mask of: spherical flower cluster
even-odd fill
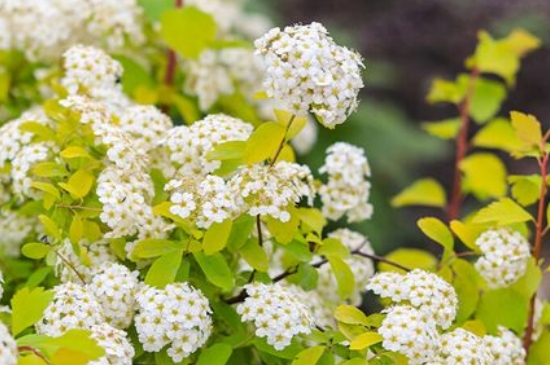
[[[90,329],[92,326],[101,324],[105,322],[101,305],[97,302],[96,298],[84,287],[73,283],[64,283],[53,288],[54,294],[54,298],[44,312],[43,317],[35,325],[37,333],[49,336],[55,337],[63,335],[67,331],[73,329]]]
[[[278,350],[282,350],[290,344],[293,337],[300,334],[307,334],[311,333],[312,319],[311,309],[305,304],[297,299],[293,293],[278,283],[272,284],[253,283],[245,286],[245,289],[248,295],[244,302],[238,305],[237,311],[241,316],[242,321],[253,322],[256,329],[256,336],[261,337],[265,337],[268,343]]]
[[[230,180],[229,184],[237,200],[238,206],[252,216],[261,215],[267,215],[286,223],[290,219],[289,206],[298,203],[303,197],[307,198],[308,205],[312,205],[315,194],[315,188],[313,184],[313,178],[308,167],[284,161],[280,161],[271,166],[267,166],[263,164],[257,164],[241,168]]]
[[[493,355],[494,359],[491,365],[525,365],[526,352],[523,346],[521,339],[516,336],[513,332],[501,326],[498,327],[499,336],[487,335],[483,337],[483,343]]]
[[[490,288],[500,288],[508,286],[517,281],[525,272],[527,262],[530,256],[529,244],[525,238],[519,232],[501,228],[502,229],[489,230],[481,234],[476,241],[476,244],[484,255],[476,261],[475,267],[487,283]]]
[[[134,105],[126,109],[120,118],[120,126],[123,131],[131,136],[132,141],[136,144],[138,149],[141,149],[147,152],[157,147],[158,143],[173,125],[170,118],[155,107],[147,105]]]
[[[145,286],[138,291],[137,300],[139,314],[135,318],[135,324],[139,339],[145,351],[156,352],[160,351],[164,346],[169,345],[167,352],[174,362],[180,362],[205,344],[212,331],[212,320],[210,316],[211,311],[207,298],[198,290],[193,288],[186,283],[176,283],[167,285],[164,289],[158,289],[151,287]]]
[[[135,311],[135,297],[138,286],[137,271],[132,272],[125,266],[115,263],[108,262],[102,265],[93,271],[91,280],[87,287],[88,291],[97,298],[98,302],[101,304],[106,322],[113,327],[123,329],[129,326],[133,318]]]
[[[194,123],[190,127],[182,126],[176,127],[172,129],[166,134],[165,139],[161,142],[169,151],[170,159],[176,166],[182,175],[205,175],[214,171],[222,164],[218,161],[211,161],[206,158],[206,154],[216,145],[224,142],[233,141],[242,141],[247,140],[253,129],[251,125],[236,118],[221,114],[217,114],[208,116],[202,120]]]
[[[446,333],[441,336],[441,347],[436,361],[442,364],[449,365],[469,365],[473,364],[480,365],[491,365],[495,364],[493,355],[481,338],[461,328],[458,328],[450,332]]]
[[[114,328],[107,324],[103,324],[99,325],[95,325],[90,328],[91,332],[91,338],[97,342],[99,346],[103,348],[105,352],[105,355],[99,359],[88,363],[90,365],[132,365],[132,361],[135,351],[126,334],[124,331]]]
[[[197,96],[199,102],[199,106],[202,111],[206,111],[210,109],[220,97],[231,95],[238,91],[252,101],[252,98],[258,86],[263,78],[263,68],[260,63],[251,50],[244,48],[225,48],[218,50],[208,49],[202,52],[198,60],[190,60],[183,65],[187,75],[184,87],[185,92]]]
[[[198,227],[203,228],[208,228],[214,223],[220,223],[227,219],[235,217],[238,212],[238,208],[232,193],[227,184],[222,178],[212,175],[208,175],[203,179],[198,181],[191,178],[185,178],[170,181],[165,187],[165,189],[172,192],[170,199],[173,204],[170,209],[170,212],[184,219],[189,219],[195,222]]]
[[[410,306],[395,306],[386,310],[386,316],[378,330],[379,334],[383,337],[383,347],[388,350],[398,352],[402,354],[408,358],[409,364],[414,365],[418,365],[423,364],[436,356],[439,346],[439,336],[434,322],[429,320],[428,314]]]
[[[4,324],[0,322],[0,363],[4,365],[13,365],[17,364],[18,354],[17,344],[15,340],[11,335],[8,329]]]
[[[16,257],[20,256],[20,247],[26,238],[37,225],[37,221],[35,217],[27,217],[10,210],[2,209],[0,212],[0,237],[3,237],[0,241],[0,253],[8,257]]]
[[[2,30],[2,49],[16,49],[24,52],[25,56],[33,61],[49,61],[54,60],[66,49],[71,45],[83,42],[89,44],[102,45],[107,47],[111,50],[119,50],[124,45],[126,38],[134,44],[139,44],[143,42],[144,38],[142,30],[141,10],[136,0],[47,0],[35,1],[19,0],[17,1],[1,1],[0,6],[0,22]]]
[[[357,306],[361,304],[362,297],[361,294],[365,289],[365,287],[374,273],[374,266],[372,260],[356,255],[350,255],[345,261],[354,275],[355,281],[355,288],[350,299],[350,303]],[[341,300],[337,293],[337,283],[330,265],[323,265],[318,269],[319,277],[318,285],[316,291],[327,301],[335,305],[339,304]],[[367,238],[361,234],[347,229],[338,229],[327,236],[339,240],[350,252],[360,248],[364,253],[373,254],[374,252]]]
[[[57,260],[55,266],[57,275],[62,282],[80,282],[82,278],[86,284],[92,280],[92,272],[97,268],[108,262],[115,262],[117,257],[112,253],[107,241],[100,241],[92,243],[82,240],[78,245],[86,252],[86,256],[89,261],[87,266],[83,261],[74,251],[73,246],[69,239],[65,239],[59,247],[58,250]]]
[[[450,327],[456,316],[458,303],[457,295],[454,289],[451,285],[435,274],[418,269],[416,269],[404,275],[390,272],[384,272],[376,274],[365,287],[384,298],[390,298],[396,302],[407,301],[409,304],[430,316],[441,328],[446,329]]]
[[[373,210],[372,205],[368,203],[370,192],[370,183],[366,179],[370,174],[370,167],[362,149],[343,142],[339,142],[334,144],[327,149],[327,156],[324,164],[319,171],[328,175],[328,182],[320,188],[320,194],[323,205],[322,209],[325,216],[333,220],[337,220],[347,213],[347,218],[348,222],[355,222],[370,218]]]
[[[363,86],[361,75],[362,62],[360,56],[355,52],[335,44],[325,28],[319,23],[286,27],[283,32],[278,28],[274,28],[255,42],[256,53],[262,56],[265,63],[267,76],[263,84],[268,96],[276,99],[283,103],[287,109],[298,115],[305,115],[309,112],[313,113],[320,122],[327,127],[332,128],[344,122],[347,118],[357,107],[357,94]]]

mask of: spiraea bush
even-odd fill
[[[540,46],[537,38],[520,29],[499,40],[482,31],[475,52],[465,61],[466,72],[453,80],[434,80],[427,101],[455,104],[458,116],[423,125],[429,134],[456,142],[456,175],[449,195],[434,178],[419,179],[392,200],[394,206],[423,205],[433,207],[435,216],[422,218],[416,223],[428,239],[441,245],[440,254],[402,248],[385,256],[376,255],[368,238],[347,225],[369,219],[376,210],[370,202],[371,170],[365,151],[342,140],[327,148],[324,164],[317,170],[297,162],[295,151],[306,153],[315,142],[317,128],[333,129],[344,123],[358,105],[365,63],[358,53],[335,42],[323,25],[316,23],[271,28],[267,19],[243,12],[240,0],[141,0],[45,1],[0,0],[0,113],[5,122],[0,128],[0,240],[3,305],[0,318],[0,363],[4,365],[79,365],[262,364],[325,365],[456,364],[473,365],[550,364],[550,307],[537,293],[547,267],[541,255],[548,224],[546,198],[550,135],[533,115],[500,110],[508,90],[513,87],[521,59]],[[537,173],[523,175],[508,173],[502,158],[508,155],[538,169]],[[362,303],[367,291],[380,298],[380,311]],[[464,198],[471,194],[479,203],[476,210],[460,208]]]

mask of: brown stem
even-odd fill
[[[273,166],[276,162],[278,158],[284,147],[286,140],[288,132],[292,124],[296,117],[297,116],[293,114],[290,119],[286,127],[285,133],[272,160],[271,161],[270,166]]]
[[[373,254],[366,253],[358,250],[357,250],[350,252],[354,255],[355,255],[371,259],[375,261],[382,262],[408,272],[411,271],[411,268],[407,267],[396,262],[380,256]]]
[[[69,260],[64,257],[58,250],[54,250],[55,253],[60,259],[64,263],[74,272],[82,283],[84,285],[86,285],[87,284],[85,279],[84,277]]]
[[[464,100],[460,103],[459,108],[461,127],[456,143],[456,156],[454,170],[454,178],[452,188],[450,201],[447,212],[449,221],[457,219],[462,201],[461,186],[461,177],[460,164],[465,157],[468,150],[468,135],[470,120],[469,114],[470,112],[471,102],[475,89],[476,82],[479,76],[479,71],[477,68],[473,68],[470,74],[470,78],[468,88]]]
[[[258,242],[261,248],[262,246],[263,248],[263,236],[261,224],[261,217],[259,213],[256,217],[256,221],[258,238]]]
[[[167,61],[166,71],[164,77],[163,81],[164,85],[169,87],[173,85],[174,81],[176,68],[177,64],[177,56],[175,51],[171,48],[169,48],[166,53]],[[174,4],[175,8],[181,8],[183,5],[183,0],[175,0]],[[168,113],[168,105],[161,105],[161,109],[164,113]]]
[[[543,179],[541,185],[537,216],[535,240],[532,253],[536,263],[538,264],[540,257],[542,245],[542,239],[544,232],[544,228],[545,200],[547,189],[545,178],[547,174],[547,164],[550,155],[544,151],[544,147],[545,139],[541,146],[544,155],[541,161],[539,158],[540,172]],[[529,309],[529,314],[527,322],[527,325],[523,339],[523,346],[528,354],[531,345],[534,328],[534,318],[537,293],[535,292],[531,298]]]
[[[34,348],[30,346],[20,346],[17,348],[19,353],[24,352],[29,352],[40,358],[42,360],[47,364],[50,365],[51,363],[41,352]]]

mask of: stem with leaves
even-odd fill
[[[17,348],[18,352],[18,353],[29,352],[31,353],[42,360],[44,363],[49,365],[52,364],[41,352],[34,348],[30,346],[20,346]]]
[[[276,162],[278,158],[284,147],[287,137],[289,131],[293,122],[297,116],[293,114],[290,119],[286,127],[285,133],[272,160],[271,161],[270,166],[273,166]]]
[[[474,67],[470,74],[469,85],[464,98],[458,107],[460,116],[461,126],[456,143],[456,155],[454,169],[454,177],[450,199],[447,211],[449,222],[457,218],[459,213],[462,201],[461,175],[460,164],[465,157],[468,150],[468,137],[470,121],[470,115],[471,101],[473,97],[477,80],[480,74],[479,69]]]
[[[545,151],[545,145],[548,138],[548,132],[543,139],[540,146],[543,156],[538,158],[538,162],[542,179],[537,212],[535,239],[532,252],[533,257],[536,263],[539,263],[542,247],[542,239],[544,235],[544,220],[547,189],[546,178],[548,167],[549,153]],[[534,328],[534,323],[535,309],[537,293],[535,292],[531,298],[529,308],[529,312],[526,329],[523,340],[523,345],[526,351],[528,352],[531,345]]]
[[[163,81],[164,85],[170,87],[173,85],[176,71],[177,61],[177,56],[175,51],[171,48],[169,48],[166,53],[167,61],[166,71],[164,77]],[[183,0],[175,0],[174,4],[175,8],[179,8],[183,7]],[[168,111],[168,106],[163,104],[161,110],[165,113],[169,112]]]

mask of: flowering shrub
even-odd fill
[[[423,205],[445,209],[446,220],[424,216],[417,224],[427,237],[441,245],[440,255],[402,248],[383,257],[375,253],[368,238],[345,225],[370,219],[374,209],[369,200],[371,170],[363,149],[340,141],[327,148],[325,162],[317,171],[296,161],[295,151],[305,153],[314,144],[317,127],[338,128],[357,107],[364,63],[358,53],[336,44],[319,22],[272,29],[260,17],[242,12],[239,1],[205,1],[99,0],[81,2],[12,0],[0,2],[0,46],[3,64],[0,114],[5,122],[0,128],[0,240],[3,304],[0,326],[0,363],[5,365],[236,364],[302,365],[421,364],[548,364],[550,306],[536,295],[543,276],[542,241],[549,228],[545,218],[549,135],[534,116],[517,112],[497,117],[508,88],[512,87],[522,58],[540,45],[538,39],[521,29],[498,41],[481,31],[477,48],[456,80],[435,80],[427,100],[457,105],[459,117],[423,126],[432,135],[457,141],[456,173],[449,199],[440,183],[430,178],[417,181],[393,198],[394,206]],[[536,159],[540,172],[529,175],[508,175],[503,161],[489,149],[498,149],[518,159]],[[477,211],[463,212],[461,201],[470,194],[482,204]],[[379,309],[362,303],[366,291],[380,298]],[[481,126],[472,138],[471,120]]]

